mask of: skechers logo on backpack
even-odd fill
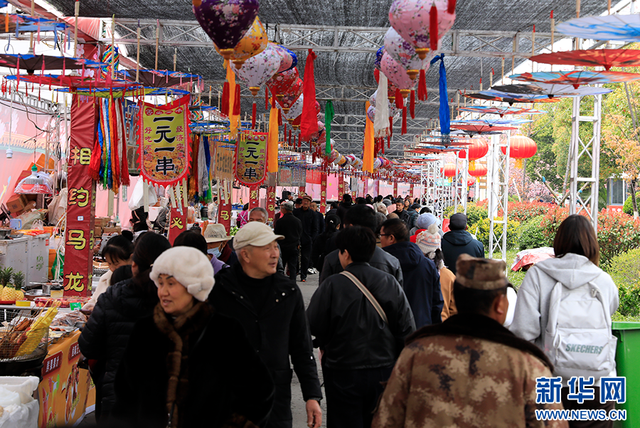
[[[600,354],[603,348],[602,346],[583,345],[577,344],[567,344],[566,349],[567,352],[581,353],[594,354]]]

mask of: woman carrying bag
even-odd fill
[[[114,412],[117,418],[136,427],[243,427],[264,426],[273,402],[273,385],[268,371],[247,340],[241,326],[235,321],[220,315],[205,301],[214,283],[212,266],[207,257],[198,250],[188,247],[175,247],[161,254],[154,264],[150,276],[157,287],[159,302],[151,316],[141,320],[136,324],[116,379],[116,407]]]

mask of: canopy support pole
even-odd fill
[[[488,160],[489,160],[487,180],[489,199],[489,208],[488,213],[490,220],[490,226],[488,256],[489,259],[494,259],[494,253],[500,252],[500,259],[506,262],[507,240],[508,208],[510,138],[508,134],[504,134],[504,138],[500,135],[492,135]],[[499,211],[502,211],[502,216],[498,217]],[[501,152],[503,147],[506,153]]]

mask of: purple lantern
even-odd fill
[[[193,0],[193,8],[196,18],[201,26],[219,49],[221,54],[225,59],[229,59],[233,53],[233,50],[253,23],[258,14],[259,5],[258,0]]]

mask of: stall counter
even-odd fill
[[[84,418],[85,414],[95,410],[95,389],[88,370],[78,368],[80,356],[78,341],[81,331],[76,331],[62,338],[56,343],[50,345],[47,356],[43,362],[42,375],[42,380],[38,388],[38,394],[40,405],[38,424],[39,428],[49,428],[57,426],[72,426]]]

